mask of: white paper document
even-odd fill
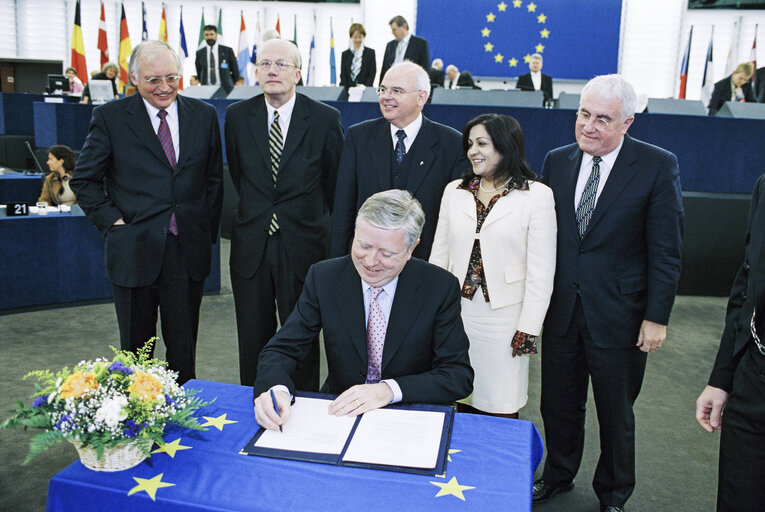
[[[355,418],[346,416],[337,417],[328,413],[328,407],[331,400],[296,397],[295,402],[291,408],[291,416],[283,427],[283,432],[271,430],[266,430],[255,443],[256,447],[315,453],[340,454],[354,425]]]
[[[393,409],[379,409],[364,413],[342,461],[419,468],[436,468],[445,416],[443,412],[422,411]]]

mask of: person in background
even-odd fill
[[[516,84],[516,88],[526,91],[542,91],[544,95],[544,102],[550,102],[553,98],[553,92],[552,77],[541,72],[543,65],[543,57],[540,53],[535,53],[530,56],[529,63],[529,68],[530,72],[519,76]]]
[[[709,115],[711,116],[716,115],[725,102],[729,101],[736,102],[756,102],[752,87],[749,81],[753,74],[754,69],[751,62],[745,62],[738,65],[731,75],[715,83],[708,107]]]
[[[207,44],[196,51],[195,63],[196,73],[201,85],[220,85],[229,93],[239,78],[239,70],[236,56],[232,48],[218,43],[217,38],[218,34],[216,25],[205,25],[203,31],[204,40]]]
[[[192,86],[197,86],[201,85],[199,80],[197,76],[196,75],[192,75],[190,76],[189,85]]]
[[[449,65],[446,69],[446,74],[449,80],[449,89],[465,88],[480,89],[475,83],[471,73],[467,71],[460,72],[456,65]]]
[[[46,177],[39,197],[37,202],[46,202],[50,205],[69,205],[76,204],[76,197],[70,186],[70,182],[76,161],[75,153],[67,145],[54,145],[49,148],[47,164],[51,172]]]
[[[392,18],[389,23],[394,39],[387,43],[383,60],[380,77],[380,85],[391,65],[406,61],[410,61],[418,65],[427,72],[430,65],[430,55],[427,41],[423,38],[411,34],[407,20],[399,15]]]
[[[441,58],[434,59],[428,72],[431,84],[431,88],[440,87],[444,87],[445,79],[445,73],[443,68],[444,64]]]
[[[349,33],[352,44],[350,48],[344,51],[341,56],[340,82],[340,86],[348,88],[358,85],[372,86],[374,82],[376,71],[376,59],[374,49],[367,47],[363,44],[366,32],[362,24],[358,23],[354,23],[350,26]]]
[[[540,333],[552,292],[556,253],[556,229],[555,206],[552,191],[538,181],[525,159],[524,139],[521,127],[515,119],[505,115],[483,114],[468,122],[463,131],[463,148],[473,167],[463,177],[448,184],[443,195],[430,262],[448,270],[462,282],[461,315],[470,344],[470,358],[475,374],[473,394],[458,403],[458,411],[517,418],[519,409],[527,403],[529,354],[537,354],[536,339]]]
[[[116,63],[108,62],[103,66],[102,71],[92,75],[91,80],[109,80],[112,82],[112,86],[115,100],[119,98],[116,80],[119,73],[119,68]],[[90,96],[89,87],[87,84],[83,89],[80,103],[86,104],[90,102]]]
[[[81,80],[77,77],[77,73],[76,69],[72,67],[68,67],[65,71],[65,74],[69,80],[69,94],[72,96],[81,96],[84,86]]]

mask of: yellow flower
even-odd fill
[[[150,374],[142,372],[136,372],[132,382],[129,387],[130,396],[139,398],[143,401],[148,401],[156,399],[157,395],[162,391],[162,384],[157,378]]]
[[[92,373],[85,374],[81,371],[78,371],[67,377],[62,386],[60,396],[63,399],[70,398],[79,398],[89,391],[93,391],[98,388],[99,385],[94,374]]]

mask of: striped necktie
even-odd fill
[[[157,134],[165,154],[172,168],[175,169],[177,163],[171,133],[166,119],[168,112],[161,108],[156,115],[160,120],[160,122]],[[172,234],[177,236],[179,234],[175,212],[173,212],[169,223],[168,230]]]
[[[271,170],[274,188],[277,186],[278,170],[283,147],[283,137],[279,121],[279,115],[278,111],[274,111],[274,118],[269,131],[269,149],[271,166]],[[271,235],[275,234],[279,228],[276,212],[274,212],[268,229],[268,234]]]
[[[598,156],[593,157],[592,171],[586,183],[576,210],[576,217],[580,239],[586,230],[587,226],[595,207],[600,174],[599,164],[602,159]]]

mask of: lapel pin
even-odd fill
[[[420,165],[419,163],[420,166],[424,165],[424,161],[420,161]]]

